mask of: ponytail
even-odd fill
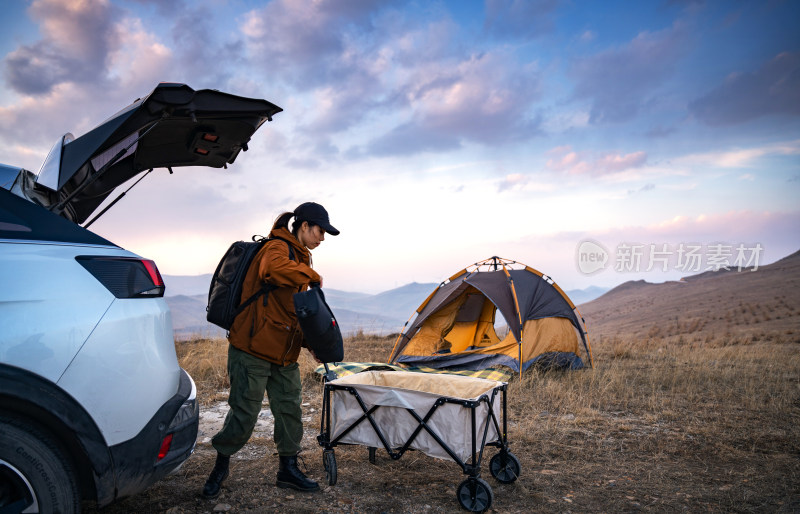
[[[279,216],[275,221],[272,230],[281,229],[279,228],[284,228],[288,230],[288,224],[290,219],[295,216],[293,212],[285,212]]]
[[[285,212],[276,219],[274,224],[272,230],[283,228],[289,230],[289,220],[293,217],[295,217],[295,221],[292,223],[292,227],[291,232],[297,238],[297,233],[304,220],[299,220],[293,212]]]

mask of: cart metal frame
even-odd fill
[[[499,451],[490,461],[490,471],[493,477],[503,484],[513,483],[518,477],[521,469],[519,461],[509,450],[507,434],[507,383],[497,386],[491,392],[469,400],[442,396],[436,399],[428,411],[422,415],[411,408],[403,408],[419,423],[406,442],[398,448],[391,448],[373,415],[382,405],[367,406],[354,386],[329,383],[336,376],[328,371],[324,376],[324,386],[320,433],[317,439],[323,450],[323,463],[328,484],[334,486],[337,480],[337,473],[334,448],[341,444],[347,445],[354,444],[340,442],[349,432],[365,421],[369,423],[391,459],[398,460],[410,449],[411,445],[423,430],[460,466],[467,477],[457,488],[457,497],[462,507],[473,512],[483,512],[489,509],[493,500],[493,493],[490,485],[479,477],[485,446],[498,447]],[[456,404],[470,410],[471,440],[472,448],[471,457],[463,461],[428,423],[439,407],[447,403]],[[331,439],[331,409],[332,393],[338,390],[345,391],[354,397],[361,409],[363,414],[335,438]],[[483,403],[488,403],[488,418],[481,436],[479,432],[476,408]],[[497,419],[493,406],[498,394],[501,394],[502,411],[502,422]],[[486,442],[491,422],[498,436],[496,440]],[[375,464],[376,447],[368,447],[370,463]]]

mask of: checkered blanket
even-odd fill
[[[509,382],[514,375],[512,370],[504,368],[490,368],[476,371],[464,370],[457,371],[436,369],[426,367],[404,366],[392,365],[381,362],[344,362],[328,365],[329,370],[339,378],[364,371],[378,370],[404,371],[459,375],[505,382]],[[324,365],[320,365],[314,371],[322,377],[325,373]]]

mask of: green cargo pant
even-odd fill
[[[232,455],[242,448],[250,438],[261,410],[265,390],[274,419],[274,442],[280,456],[294,456],[300,451],[303,432],[301,416],[301,383],[299,366],[296,362],[286,366],[277,365],[244,352],[229,345],[228,360],[228,373],[231,386],[228,400],[229,408],[223,427],[212,439],[212,444],[217,451],[224,455]]]

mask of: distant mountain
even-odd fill
[[[587,288],[565,291],[568,297],[572,300],[575,305],[579,305],[595,299],[606,293],[610,289],[596,286],[591,286]]]
[[[402,318],[402,324],[438,285],[434,283],[421,284],[415,282],[374,295],[356,295],[333,297],[326,292],[326,297],[331,307],[346,309],[357,312],[388,316],[398,319]]]
[[[344,304],[353,301],[357,301],[371,296],[370,294],[364,293],[347,292],[334,289],[324,288],[325,297],[328,303]]]
[[[226,331],[206,321],[207,292],[206,294],[189,296],[185,295],[170,296],[164,297],[171,311],[174,331],[178,337],[198,336],[205,337],[224,337]]]
[[[434,283],[419,283],[415,282],[374,295],[333,289],[324,289],[326,299],[333,310],[344,334],[349,335],[362,331],[366,333],[387,334],[400,332],[404,324],[420,305],[434,290],[438,284]],[[224,335],[225,331],[207,322],[205,317],[206,313],[207,297],[211,274],[192,276],[163,275],[166,287],[166,300],[172,311],[174,331],[181,337],[196,336],[216,337]],[[594,286],[586,289],[567,291],[568,296],[577,304],[589,301],[603,294],[607,289]]]
[[[326,300],[333,310],[345,337],[361,331],[366,333],[387,334],[400,332],[408,318],[437,285],[413,283],[375,295],[346,292],[333,289],[324,289]],[[172,312],[174,332],[181,337],[196,336],[224,336],[225,331],[206,321],[207,290],[211,275],[191,277],[173,276],[163,276],[167,290],[166,300]],[[169,295],[175,290],[191,294]]]

